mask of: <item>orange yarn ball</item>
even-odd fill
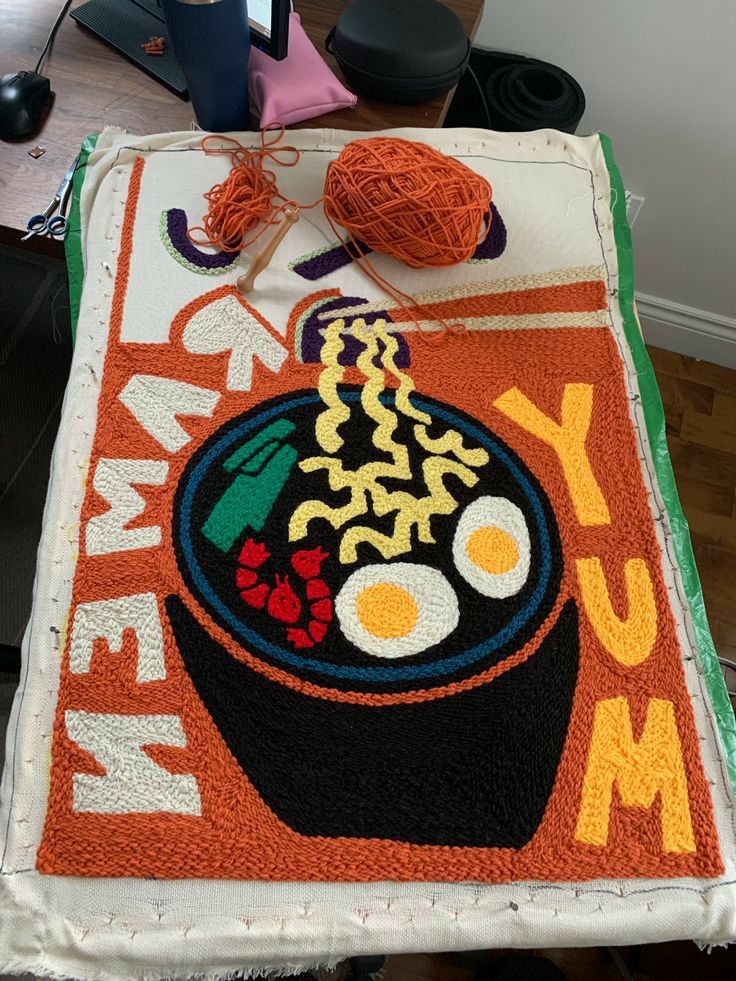
[[[489,182],[456,159],[446,156],[428,145],[398,138],[376,137],[349,143],[327,169],[324,192],[324,211],[328,218],[343,227],[350,237],[378,252],[390,255],[415,268],[451,266],[468,260],[489,229],[492,189]]]

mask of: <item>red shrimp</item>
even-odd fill
[[[293,570],[304,583],[305,601],[301,600],[289,580],[289,575],[273,572],[274,584],[260,580],[257,571],[271,556],[264,545],[249,538],[244,543],[238,558],[239,567],[236,571],[236,585],[243,601],[253,608],[263,610],[271,617],[286,625],[286,639],[297,649],[308,649],[323,641],[333,617],[331,591],[325,580],[320,577],[321,566],[330,555],[319,546],[311,549],[302,549],[292,554],[290,562]],[[309,610],[306,625],[297,625],[302,621],[307,602]]]

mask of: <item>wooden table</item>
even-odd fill
[[[0,141],[0,242],[60,256],[63,251],[61,242],[37,235],[21,246],[19,233],[29,216],[47,204],[85,135],[112,124],[135,134],[188,129],[193,119],[191,103],[183,101],[98,38],[66,17],[42,72],[50,77],[55,100],[39,132],[30,138],[12,142]],[[0,15],[0,73],[33,68],[62,0],[2,0]],[[342,110],[307,121],[302,126],[370,130],[402,126],[441,126],[453,93],[416,106],[398,106],[360,98],[355,109]],[[325,53],[322,42],[349,0],[295,0],[305,30],[337,75],[342,76],[333,58]],[[470,37],[474,38],[483,10],[483,0],[444,0],[458,15]],[[38,144],[46,148],[45,154],[35,160],[27,152]]]

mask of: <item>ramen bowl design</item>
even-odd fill
[[[538,481],[515,453],[478,421],[439,401],[399,389],[368,390],[370,383],[286,393],[231,420],[202,445],[185,468],[175,497],[173,533],[178,565],[190,596],[168,598],[167,610],[186,669],[228,748],[268,806],[291,828],[308,836],[382,838],[419,844],[522,847],[538,828],[555,780],[568,725],[578,666],[577,609],[560,593],[563,552],[551,504]],[[203,625],[211,620],[233,641],[224,645]]]

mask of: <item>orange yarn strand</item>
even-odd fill
[[[490,183],[461,162],[424,144],[397,138],[377,137],[349,142],[327,169],[323,197],[307,205],[283,197],[278,190],[275,174],[263,165],[268,160],[280,166],[296,166],[301,154],[295,146],[278,146],[285,132],[282,125],[275,138],[267,141],[267,131],[262,131],[260,149],[250,150],[231,137],[207,136],[201,142],[205,153],[230,155],[233,166],[228,177],[204,195],[209,207],[202,226],[188,230],[191,240],[197,244],[209,244],[227,252],[239,251],[256,241],[288,205],[304,210],[323,203],[327,221],[340,242],[353,245],[357,263],[375,284],[406,311],[418,331],[425,333],[419,318],[440,323],[443,330],[464,330],[464,324],[450,326],[380,275],[368,259],[359,243],[415,268],[450,266],[466,261],[489,232],[492,192]],[[210,140],[218,140],[218,146],[207,145]],[[344,230],[347,240],[339,232],[337,224]],[[192,234],[201,232],[200,241]]]

